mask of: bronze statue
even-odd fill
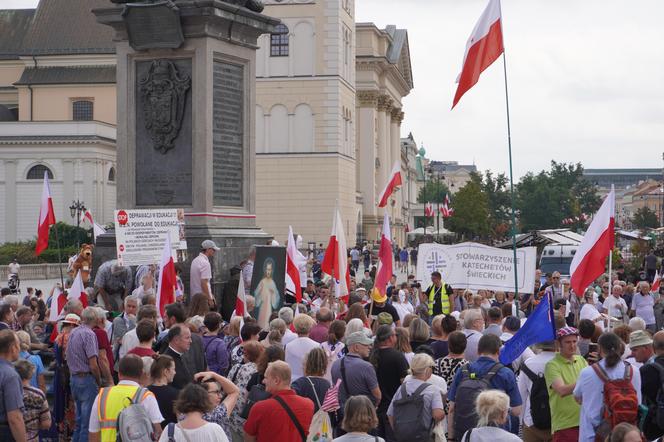
[[[263,11],[264,7],[262,0],[220,0],[227,3],[241,6],[252,11],[259,13]],[[112,3],[122,4],[129,3],[154,3],[158,1],[158,0],[137,1],[133,0],[111,0]]]

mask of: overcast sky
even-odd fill
[[[659,0],[502,0],[503,28],[507,55],[514,172],[516,177],[548,167],[551,159],[563,162],[582,162],[586,168],[624,167],[661,167],[664,148],[664,29],[661,24],[664,2]],[[437,160],[455,160],[461,163],[474,163],[481,169],[508,170],[505,103],[502,58],[487,69],[476,86],[466,93],[454,111],[450,109],[467,39],[488,0],[356,0],[356,21],[371,21],[382,27],[391,23],[408,30],[415,89],[404,100],[405,119],[402,126],[403,137],[412,131],[418,144],[423,141],[428,157]],[[36,6],[37,0],[1,0],[3,8]]]

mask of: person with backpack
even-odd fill
[[[572,395],[581,371],[589,365],[583,357],[577,354],[578,330],[572,327],[562,327],[557,332],[559,351],[545,366],[545,378],[548,388],[551,417],[551,429],[553,436],[553,441],[560,442],[578,442],[579,432],[579,423],[580,407]]]
[[[217,312],[208,312],[204,318],[204,324],[207,330],[202,337],[205,354],[209,370],[223,376],[227,375],[230,367],[229,354],[226,344],[219,335],[221,325],[223,321],[221,315]]]
[[[425,353],[420,353],[415,355],[411,363],[412,378],[404,381],[395,393],[387,410],[387,416],[393,431],[393,440],[397,442],[429,442],[434,425],[445,417],[444,411],[443,398],[438,388],[426,381],[431,377],[434,365],[433,358]]]
[[[477,426],[468,430],[461,439],[461,442],[482,442],[489,441],[512,442],[518,442],[522,440],[517,436],[508,432],[501,428],[507,422],[509,414],[509,405],[510,399],[508,395],[501,391],[497,390],[487,390],[480,393],[477,397],[475,403],[475,409],[478,416]]]
[[[552,440],[551,427],[551,418],[548,391],[544,375],[546,365],[555,355],[555,341],[549,341],[538,344],[541,352],[523,362],[518,379],[519,391],[523,401],[523,412],[522,416],[523,428],[523,441],[528,442],[547,442]]]
[[[641,382],[641,388],[643,404],[648,407],[648,413],[642,426],[643,433],[648,440],[654,440],[664,435],[664,331],[659,331],[653,337],[653,347],[655,354],[651,360],[645,361],[644,365],[640,368]],[[636,330],[630,337],[636,333]]]
[[[119,382],[116,386],[101,388],[93,404],[89,424],[89,440],[93,442],[99,441],[104,442],[126,441],[139,442],[150,442],[158,439],[162,430],[160,424],[163,418],[154,394],[146,388],[141,388],[140,383],[143,373],[143,362],[139,356],[131,354],[121,358],[119,365]],[[128,434],[132,435],[131,440]]]
[[[477,360],[459,369],[456,374],[448,393],[450,403],[448,423],[448,440],[454,441],[461,438],[466,431],[476,426],[478,421],[478,417],[475,408],[475,400],[482,391],[490,389],[496,389],[505,392],[510,398],[511,415],[518,416],[522,413],[522,399],[519,393],[515,376],[513,371],[498,362],[501,344],[500,339],[494,335],[486,335],[481,337],[478,343],[478,352],[479,356]]]
[[[579,433],[579,441],[591,442],[597,439],[604,440],[609,436],[614,427],[621,423],[637,424],[639,404],[641,403],[641,380],[639,371],[634,369],[630,364],[621,360],[621,356],[624,351],[624,345],[617,335],[607,331],[599,337],[598,344],[602,360],[582,370],[573,392],[574,397],[581,406]]]

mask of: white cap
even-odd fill
[[[206,250],[209,249],[214,249],[215,251],[219,251],[220,249],[216,244],[214,241],[210,240],[204,240],[201,245],[202,249]]]

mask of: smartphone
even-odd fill
[[[597,343],[590,343],[589,346],[589,351],[590,353],[594,352],[598,352],[599,351]]]

